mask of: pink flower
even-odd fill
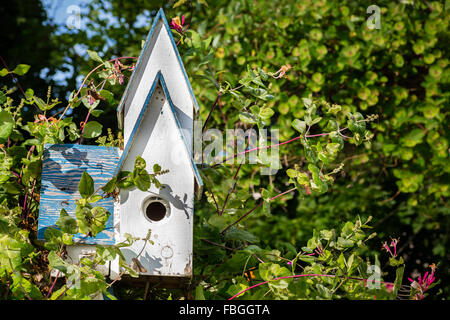
[[[292,261],[288,261],[287,264],[291,266],[292,265]]]
[[[417,282],[411,278],[407,278],[411,283],[411,287],[417,292],[414,296],[414,299],[419,300],[423,299],[424,298],[424,294],[428,289],[435,279],[434,273],[436,269],[436,267],[434,263],[430,266],[431,270],[431,274],[428,273],[430,272],[426,272],[423,278],[420,275]]]
[[[118,80],[120,85],[122,85],[124,82],[124,76],[121,70],[123,67],[123,66],[117,58],[115,61],[114,67],[115,69],[115,75]]]
[[[394,285],[390,283],[386,283],[385,286],[386,290],[391,293],[392,293]]]
[[[274,74],[273,75],[275,79],[278,79],[283,77],[287,71],[291,69],[293,67],[289,64],[285,65],[284,65]]]
[[[398,241],[398,239],[393,238],[391,241],[391,242],[390,246],[394,248],[394,256],[398,255],[397,254],[397,248],[396,248]]]
[[[94,97],[93,97],[90,95],[88,95],[89,105],[93,105],[95,101]]]
[[[398,241],[399,240],[394,238],[390,240],[392,241],[391,242],[389,246],[385,240],[384,244],[382,245],[382,249],[383,249],[390,253],[391,256],[393,257],[397,256],[397,248],[396,248]],[[391,247],[392,247],[394,251],[393,253],[390,248]]]
[[[322,246],[318,245],[317,246],[315,250],[314,248],[314,252],[307,254],[304,255],[309,256],[313,256],[317,254],[318,256],[322,256],[324,253]]]
[[[388,244],[387,246],[387,242],[384,242],[382,246],[382,249],[384,249],[392,255],[391,249],[390,251]]]
[[[170,28],[174,29],[179,32],[182,33],[183,33],[183,27],[185,22],[185,18],[184,15],[183,15],[180,22],[180,17],[178,17],[172,18],[171,22],[169,24]]]

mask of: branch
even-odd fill
[[[265,200],[261,202],[256,206],[242,216],[234,222],[225,228],[221,233],[223,235],[227,231],[233,226],[241,221],[250,214],[262,205],[263,205],[266,200]],[[291,188],[293,189],[288,190],[273,197],[267,200],[267,201],[271,201],[275,199],[293,191],[297,189],[295,188]]]
[[[79,89],[75,95],[72,99],[73,102],[78,95],[79,95],[87,80],[91,75],[93,73],[98,69],[103,66],[104,66],[104,63],[102,63],[90,71],[84,79]],[[129,59],[137,59],[137,57],[120,57],[118,58],[113,59],[106,61],[108,62],[112,62],[116,60]],[[71,103],[69,103],[59,118],[59,120],[61,120],[71,105]]]

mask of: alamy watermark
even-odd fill
[[[194,121],[194,126],[192,131],[188,129],[182,129],[183,134],[186,139],[193,141],[192,149],[194,162],[198,165],[202,165],[214,167],[223,164],[229,165],[236,164],[257,164],[262,165],[260,171],[261,175],[274,175],[281,168],[279,150],[279,129],[241,129],[243,128],[221,130],[212,128],[202,132],[202,121]],[[181,164],[182,154],[183,150],[176,148],[171,148],[171,154],[170,158],[173,164]],[[190,135],[193,131],[193,136]]]
[[[74,29],[80,29],[81,27],[81,9],[79,6],[75,5],[71,5],[67,7],[66,12],[68,14],[68,18],[66,20],[66,27],[71,30]]]
[[[369,5],[371,6],[367,7],[366,13],[371,14],[367,20],[366,23],[367,27],[372,30],[375,29],[381,29],[381,16],[380,9],[381,8],[376,5]]]

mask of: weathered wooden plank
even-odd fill
[[[119,160],[118,150],[116,148],[95,146],[68,144],[47,144],[44,148],[42,179],[38,233],[38,240],[45,240],[44,233],[46,228],[54,226],[59,217],[60,211],[63,207],[70,215],[75,217],[75,200],[81,198],[78,192],[78,184],[83,172],[86,171],[90,174],[94,181],[96,189],[107,183],[112,177]],[[95,202],[95,206],[99,206],[103,207],[111,213],[104,231],[98,234],[95,238],[86,236],[79,234],[75,235],[74,241],[78,243],[93,244],[114,244],[113,216],[114,210],[114,203],[112,197]]]

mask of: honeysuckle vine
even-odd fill
[[[277,281],[285,279],[296,279],[304,277],[325,277],[334,278],[339,277],[339,276],[327,274],[299,274],[297,275],[285,276],[281,277],[277,277],[271,280],[261,282],[251,286],[239,292],[233,296],[228,299],[229,300],[233,300],[238,297],[242,295],[248,291],[255,288],[269,283],[275,281]],[[364,282],[365,286],[368,283],[376,283],[383,284],[387,286],[394,286],[394,283],[390,282],[376,280],[372,280],[350,277],[342,277],[344,281],[345,280],[354,280]]]
[[[369,246],[377,234],[371,231],[370,218],[364,219],[353,215],[351,221],[340,221],[341,215],[337,215],[334,227],[311,230],[312,237],[301,247],[298,232],[294,222],[301,213],[309,219],[322,219],[321,196],[333,191],[335,179],[345,179],[352,173],[339,175],[352,164],[345,161],[361,156],[344,154],[344,145],[354,145],[346,151],[367,154],[373,137],[371,128],[378,115],[364,115],[371,94],[377,96],[376,89],[363,87],[357,94],[365,108],[357,108],[351,100],[322,91],[320,83],[333,77],[316,72],[310,77],[303,59],[315,50],[324,49],[302,39],[292,53],[294,60],[272,52],[269,63],[262,61],[258,53],[243,52],[247,49],[233,28],[238,23],[222,11],[216,13],[220,22],[212,28],[193,30],[191,23],[195,7],[189,2],[191,10],[188,23],[183,15],[172,18],[169,23],[190,76],[201,104],[200,118],[204,119],[202,134],[209,128],[220,127],[248,130],[260,139],[266,129],[278,129],[282,139],[266,137],[259,146],[252,145],[249,137],[238,151],[233,151],[199,166],[205,185],[201,207],[197,207],[194,227],[195,259],[192,281],[187,291],[195,292],[195,298],[254,299],[424,299],[439,282],[435,264],[424,275],[410,274],[404,282],[405,262],[398,247],[399,239],[393,238],[381,244],[382,250],[371,250]],[[123,142],[119,132],[116,138],[110,128],[106,136],[101,136],[102,126],[92,119],[101,113],[98,107],[105,100],[112,104],[117,102],[106,87],[116,85],[123,86],[135,67],[136,56],[125,56],[103,61],[96,52],[88,51],[89,58],[99,63],[84,78],[80,87],[72,92],[67,106],[60,108],[60,101],[51,98],[51,89],[47,94],[47,99],[41,99],[30,89],[22,90],[16,76],[25,74],[29,67],[22,64],[11,70],[1,58],[6,70],[0,70],[1,76],[9,75],[24,97],[17,105],[10,96],[13,89],[2,89],[0,119],[0,291],[6,299],[88,299],[100,293],[114,299],[107,289],[115,288],[124,274],[136,276],[143,267],[136,258],[129,266],[119,250],[137,241],[144,241],[142,246],[151,245],[150,236],[140,239],[127,236],[123,242],[111,247],[97,246],[93,254],[74,265],[65,259],[65,247],[73,244],[73,236],[78,233],[93,237],[103,229],[110,213],[95,204],[102,197],[117,197],[119,189],[135,187],[144,192],[152,185],[161,187],[158,176],[168,172],[156,164],[149,172],[144,159],[137,157],[133,172],[122,172],[102,187],[94,190],[94,180],[85,172],[78,186],[80,197],[74,218],[62,210],[55,228],[48,228],[45,245],[34,243],[39,205],[40,173],[44,143],[65,143],[95,138],[98,145],[121,147]],[[97,267],[118,258],[123,271],[109,284]],[[67,113],[82,103],[88,110],[83,122],[77,125]],[[22,124],[21,112],[25,105],[35,105],[40,111],[30,123]],[[319,204],[309,211],[298,209],[306,198],[315,197]],[[238,59],[235,75],[227,76],[229,62]],[[281,156],[273,163],[268,160],[268,151],[280,151]],[[242,160],[247,154],[257,159],[257,163],[233,162],[229,160]],[[224,42],[214,33],[224,31],[234,34]],[[406,139],[408,147],[418,139],[408,134],[404,137],[399,134],[399,139]],[[311,30],[311,43],[323,37],[318,30]],[[257,172],[276,167],[277,175],[264,175]],[[419,123],[420,139],[431,130]],[[297,91],[288,90],[296,76],[306,81],[294,83]],[[290,111],[283,110],[282,101],[290,100]],[[255,42],[256,51],[264,52],[265,48]],[[330,98],[346,104],[329,103]],[[231,51],[236,57],[227,59]],[[332,81],[329,86],[340,86]],[[274,218],[285,223],[274,223]],[[50,271],[57,270],[56,278]]]
[[[104,62],[97,54],[93,52],[88,50],[88,52],[93,60],[101,63],[91,70],[85,77],[77,92],[72,93],[69,99],[69,103],[60,115],[59,120],[63,118],[68,110],[76,104],[80,102],[84,97],[88,97],[88,101],[89,105],[94,104],[98,97],[102,97],[98,95],[97,88],[101,85],[102,90],[104,85],[107,81],[111,79],[118,80],[120,84],[123,84],[123,74],[120,72],[123,65],[119,62],[126,59],[137,60],[137,57],[131,57],[127,56],[111,59]],[[102,81],[101,83],[94,87],[91,86],[90,91],[83,96],[79,98],[78,97],[85,85],[88,80],[101,67],[104,67],[111,72],[109,73],[107,78]],[[134,69],[134,65],[126,67],[128,70],[133,71]],[[114,65],[110,64],[114,62]]]

